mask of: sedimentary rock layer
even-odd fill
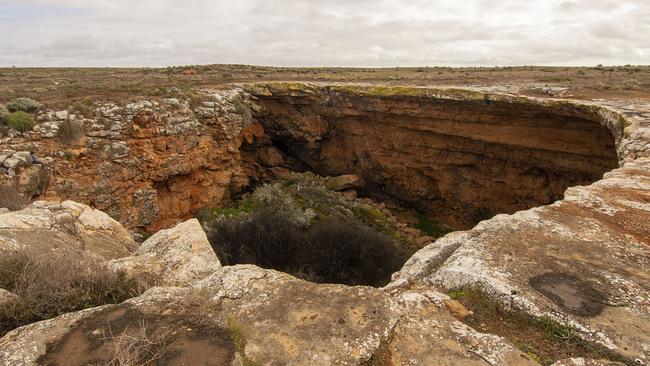
[[[591,183],[599,179],[604,173],[618,166],[613,134],[594,111],[567,103],[545,104],[528,99],[485,94],[472,91],[379,87],[319,86],[299,84],[250,85],[247,89],[255,98],[254,117],[262,126],[272,145],[284,152],[288,159],[297,159],[303,166],[299,168],[312,170],[323,175],[358,174],[365,180],[365,193],[377,197],[395,199],[407,205],[434,213],[449,224],[461,227],[468,226],[499,213],[509,213],[553,202],[561,198],[567,187]]]

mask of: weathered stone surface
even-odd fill
[[[600,114],[601,109],[592,105],[575,102],[548,101],[469,90],[425,88],[319,85],[274,83],[248,86],[246,90],[256,97],[253,116],[263,127],[269,138],[257,139],[261,149],[270,142],[283,148],[286,154],[284,161],[299,160],[295,168],[308,169],[322,175],[356,174],[364,180],[364,193],[383,198],[388,197],[424,211],[433,212],[441,220],[453,227],[469,227],[498,213],[509,213],[549,203],[561,198],[566,187],[590,183],[617,166],[616,141],[624,126],[612,115]]]
[[[72,328],[81,321],[90,317],[94,314],[102,311],[106,307],[101,307],[88,309],[77,312],[65,314],[56,318],[35,323],[22,327],[10,332],[0,339],[0,362],[4,366],[16,366],[39,365],[38,358],[46,353],[47,347],[51,341],[64,336]]]
[[[650,226],[646,225],[650,210],[647,203],[650,197],[650,158],[639,158],[605,175],[603,179],[589,186],[570,188],[565,195],[565,199],[554,204],[509,215],[499,215],[478,225],[470,231],[450,234],[415,254],[394,277],[393,287],[408,283],[423,283],[450,289],[466,286],[481,286],[489,293],[501,298],[534,315],[545,314],[573,324],[584,333],[585,338],[602,344],[634,359],[650,360],[650,308],[650,290],[648,276]]]
[[[47,189],[50,179],[49,173],[43,165],[39,164],[30,164],[16,171],[14,177],[6,184],[10,184],[17,188],[20,193],[28,200],[44,195]]]
[[[248,181],[239,164],[239,148],[242,142],[237,138],[245,122],[235,103],[241,103],[241,93],[237,88],[228,91],[203,92],[205,98],[215,100],[210,106],[203,106],[199,114],[185,100],[142,101],[121,105],[97,101],[98,107],[94,115],[89,118],[74,117],[75,122],[84,125],[84,136],[72,145],[65,145],[58,136],[59,122],[67,116],[59,111],[43,112],[42,119],[47,120],[38,125],[30,141],[36,141],[32,146],[42,160],[49,157],[47,152],[53,152],[54,161],[49,167],[51,171],[50,185],[43,198],[53,200],[73,199],[103,210],[129,228],[152,232],[169,226],[181,219],[189,219],[198,208],[227,201],[232,194],[240,192]],[[5,167],[16,170],[26,163],[12,156],[3,161]],[[22,146],[29,140],[23,136],[11,140],[12,145]]]
[[[343,191],[341,190],[360,188],[362,184],[361,178],[356,175],[342,175],[328,178],[326,184],[327,188],[331,189],[335,191]]]
[[[0,360],[8,365],[33,365],[39,362],[55,361],[59,357],[79,362],[104,357],[102,335],[107,334],[109,325],[114,335],[122,325],[145,321],[157,330],[173,327],[178,340],[188,331],[191,340],[205,346],[196,350],[200,353],[211,352],[205,344],[211,340],[236,335],[237,345],[226,342],[218,346],[224,350],[205,364],[224,365],[244,359],[262,364],[309,365],[353,365],[390,358],[394,365],[430,365],[485,364],[484,359],[502,365],[521,365],[534,364],[500,338],[478,333],[458,322],[425,295],[404,293],[397,299],[378,289],[337,285],[319,285],[298,280],[285,274],[245,265],[221,268],[209,277],[195,284],[193,288],[155,288],[138,297],[121,304],[101,307],[67,315],[14,330],[0,340]],[[190,352],[182,347],[185,341],[171,345],[172,364]],[[409,350],[422,347],[408,356]]]
[[[198,220],[192,219],[172,228],[158,232],[142,243],[133,255],[128,257],[113,260],[108,264],[117,270],[123,270],[131,276],[148,278],[155,280],[158,285],[165,286],[175,286],[188,285],[211,274],[221,266],[219,260],[213,250]]]
[[[0,214],[0,254],[25,249],[39,251],[54,251],[59,250],[84,251],[99,258],[108,259],[123,257],[130,254],[137,246],[126,229],[106,214],[82,204],[70,201],[61,202],[52,202],[38,201],[22,210]]]

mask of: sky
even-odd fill
[[[281,66],[362,66],[375,67],[410,66],[597,65],[650,64],[650,0],[227,0],[0,0],[0,66],[159,66],[224,63]]]

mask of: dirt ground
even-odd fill
[[[171,87],[180,89],[202,87],[216,87],[235,82],[268,81],[296,81],[369,83],[395,85],[440,86],[515,86],[523,94],[535,96],[556,96],[580,99],[613,98],[650,98],[650,66],[539,67],[530,66],[512,67],[482,67],[460,68],[437,67],[399,68],[291,68],[236,65],[206,65],[159,68],[0,68],[0,104],[16,97],[31,97],[52,108],[65,108],[85,98],[121,101],[140,97],[165,95]]]

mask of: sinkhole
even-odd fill
[[[355,175],[360,183],[352,188],[341,189],[343,195],[365,197],[402,210],[411,210],[440,226],[457,230],[469,229],[479,222],[501,213],[510,213],[552,203],[563,198],[564,191],[571,186],[590,184],[618,166],[615,137],[620,135],[597,109],[567,101],[545,101],[502,95],[491,95],[465,90],[389,87],[280,84],[250,84],[243,89],[250,95],[250,113],[246,123],[255,138],[241,146],[242,162],[255,186],[282,179],[292,172],[311,172],[324,177]],[[413,248],[404,251],[393,249],[400,233],[379,229],[356,215],[321,215],[296,230],[280,208],[272,205],[260,213],[248,212],[246,229],[223,226],[213,238],[213,245],[226,264],[251,263],[288,272],[314,281],[379,286],[385,284],[413,252]],[[228,252],[219,248],[219,241],[230,241]],[[295,200],[304,204],[305,197],[297,193]],[[225,240],[225,236],[245,238],[241,240]]]

